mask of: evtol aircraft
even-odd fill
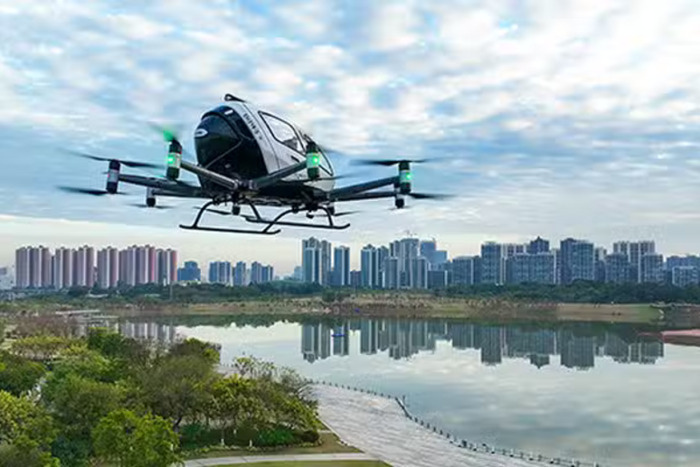
[[[445,195],[412,192],[412,165],[426,160],[392,159],[361,159],[358,163],[398,168],[394,175],[336,188],[337,177],[328,153],[300,128],[277,116],[259,109],[249,102],[227,93],[222,104],[204,113],[194,133],[195,157],[183,158],[183,146],[173,131],[159,128],[169,146],[165,166],[165,178],[122,173],[122,167],[141,169],[163,168],[163,165],[80,153],[83,157],[109,163],[105,190],[61,186],[64,191],[95,196],[120,194],[120,183],[146,187],[145,207],[158,209],[157,198],[172,197],[206,200],[190,225],[180,225],[182,229],[235,233],[274,235],[281,231],[278,227],[298,227],[342,230],[350,227],[349,223],[337,224],[336,218],[354,213],[336,211],[336,204],[343,202],[391,198],[396,209],[404,209],[407,197],[418,199],[442,199]],[[205,213],[242,218],[246,223],[257,224],[258,228],[228,228],[200,225]],[[258,210],[261,205],[282,209],[275,217],[265,219]],[[200,184],[193,184],[179,179],[183,170],[196,175]],[[283,220],[288,216],[305,212],[308,221],[302,222]],[[315,217],[320,217],[322,222],[313,222]],[[242,214],[243,207],[251,212]]]

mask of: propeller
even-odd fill
[[[81,157],[97,161],[108,162],[115,160],[119,162],[119,163],[128,167],[137,168],[161,168],[164,167],[160,164],[156,164],[147,162],[137,161],[124,160],[116,158],[109,158],[98,156],[92,154],[86,153],[81,152],[69,151],[71,153],[80,157]]]
[[[174,206],[163,206],[161,205],[149,206],[145,204],[134,203],[130,203],[129,206],[146,209],[154,209],[163,210],[174,209]]]
[[[63,191],[70,193],[77,194],[82,194],[96,196],[101,196],[113,194],[105,190],[97,189],[93,189],[76,187],[64,186],[59,186],[58,188]],[[127,193],[122,192],[118,192],[114,194],[124,195]]]

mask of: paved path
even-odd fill
[[[314,390],[319,401],[319,412],[321,420],[345,442],[396,467],[527,467],[542,466],[547,464],[512,458],[508,456],[467,450],[449,442],[446,438],[424,428],[407,418],[395,400],[334,387],[317,385]]]
[[[294,455],[268,455],[227,457],[191,460],[185,462],[185,467],[192,467],[211,466],[235,464],[251,464],[265,462],[306,461],[308,462],[317,461],[336,461],[359,460],[376,460],[376,458],[363,453],[340,453],[336,454],[316,454]]]

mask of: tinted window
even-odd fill
[[[269,114],[261,113],[260,114],[275,139],[288,147],[298,152],[303,153],[304,149],[292,126],[286,122]]]

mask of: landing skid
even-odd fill
[[[281,221],[285,216],[302,212],[309,212],[309,210],[289,209],[279,214],[274,219],[266,219],[261,216],[255,205],[249,202],[247,203],[251,208],[253,215],[241,215],[247,222],[266,225],[262,229],[258,230],[244,229],[232,229],[216,227],[200,226],[199,224],[204,213],[213,205],[221,204],[217,201],[212,200],[204,204],[199,210],[192,225],[180,225],[180,228],[187,230],[194,230],[215,232],[248,234],[265,235],[275,235],[281,232],[280,228],[272,230],[273,227],[280,226],[311,228],[334,230],[343,230],[349,228],[350,224],[335,225],[333,221],[333,217],[330,210],[325,207],[317,207],[325,213],[327,220],[327,224]]]
[[[258,212],[254,209],[255,215],[243,215],[242,217],[247,221],[251,223],[296,227],[312,228],[334,230],[343,230],[349,228],[350,224],[335,225],[330,211],[324,207],[319,207],[318,209],[322,210],[326,213],[327,223],[325,224],[298,222],[281,221],[282,218],[290,214],[295,214],[300,211],[290,209],[281,213],[273,219],[265,219],[259,216]]]

